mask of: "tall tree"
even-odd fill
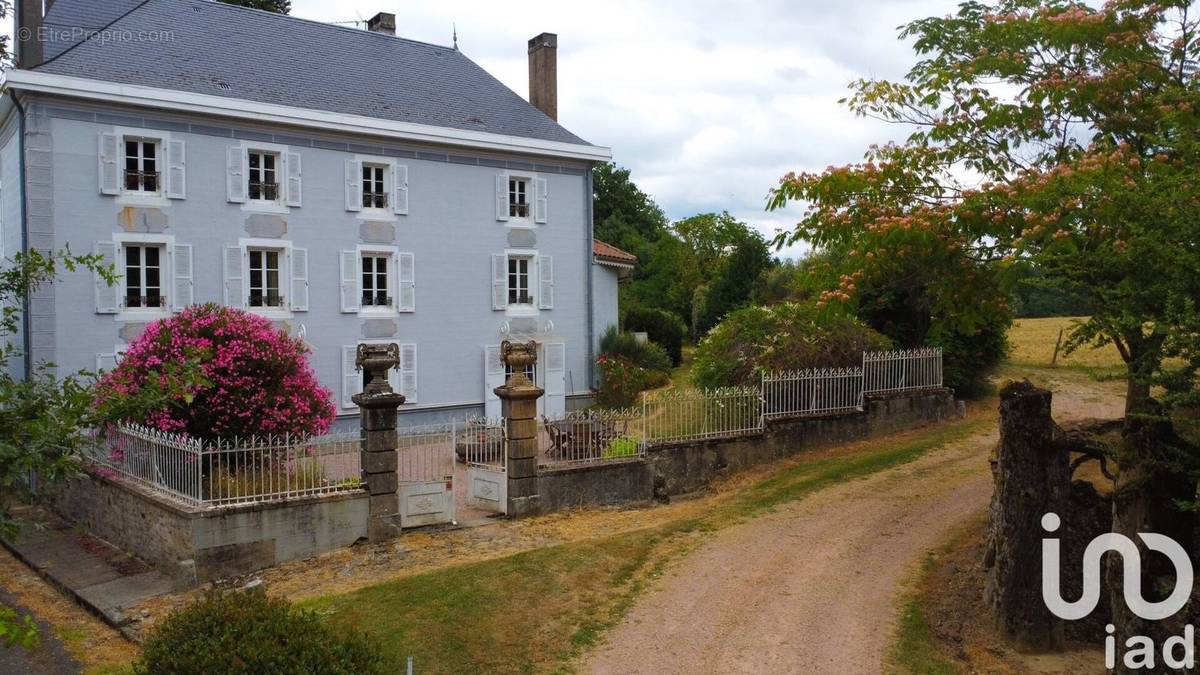
[[[1176,501],[1196,498],[1195,454],[1172,439],[1150,387],[1158,382],[1183,399],[1194,398],[1200,343],[1196,302],[1200,295],[1200,99],[1198,26],[1188,0],[1115,0],[1098,7],[1067,0],[1003,0],[993,3],[965,2],[954,15],[913,21],[902,30],[922,57],[902,82],[865,80],[855,83],[848,105],[859,114],[916,127],[904,143],[871,147],[864,162],[814,174],[786,175],[772,196],[772,207],[802,199],[812,206],[787,241],[803,238],[820,246],[846,246],[870,273],[897,256],[921,250],[946,264],[1012,266],[1018,260],[1036,263],[1050,281],[1081,295],[1096,311],[1071,337],[1070,344],[1115,344],[1127,366],[1126,432],[1114,509],[1114,530],[1131,534],[1140,529],[1190,537],[1191,521],[1176,509]],[[1116,618],[1119,639],[1141,629],[1126,611]],[[958,305],[965,290],[942,282],[939,301]],[[856,278],[840,279],[836,300],[849,299],[856,293]],[[961,303],[968,321],[977,309]],[[1115,610],[1126,606],[1114,595]]]
[[[228,4],[263,10],[283,14],[290,14],[291,4],[290,0],[218,0]]]

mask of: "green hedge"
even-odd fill
[[[626,331],[647,333],[649,340],[663,347],[669,355],[674,366],[680,365],[682,361],[682,346],[688,329],[682,319],[673,313],[656,308],[634,307],[626,311],[624,317],[624,327]]]
[[[262,592],[219,593],[215,592],[172,614],[151,635],[133,672],[141,675],[156,675],[166,673],[278,674],[367,675],[387,672],[378,649],[362,635],[334,633],[313,613],[293,609],[285,600],[270,599]]]
[[[799,369],[861,366],[863,352],[890,349],[893,345],[888,338],[850,316],[830,310],[819,310],[809,304],[784,303],[767,307],[749,307],[733,312],[711,330],[697,347],[694,361],[693,378],[697,385],[707,388],[757,384],[760,373]]]

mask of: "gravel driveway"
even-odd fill
[[[997,439],[994,431],[943,446],[906,465],[828,488],[749,522],[724,531],[667,571],[582,665],[584,671],[599,673],[786,673],[807,672],[880,673],[892,639],[904,582],[924,553],[936,547],[957,526],[986,509],[992,489],[988,457]],[[1122,405],[1119,389],[1066,375],[1052,384],[1058,421],[1087,417],[1102,418],[1120,417]]]

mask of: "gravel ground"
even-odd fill
[[[582,665],[585,671],[599,673],[764,673],[803,672],[880,673],[893,637],[898,604],[915,564],[960,525],[986,507],[992,491],[988,457],[998,438],[992,431],[939,448],[904,466],[832,487],[724,532],[671,568]],[[1058,420],[1120,417],[1122,403],[1119,389],[1064,373],[1048,383],[1055,392],[1055,413]]]

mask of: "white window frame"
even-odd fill
[[[118,276],[119,293],[118,298],[120,305],[115,318],[119,321],[143,321],[161,319],[173,313],[172,304],[174,300],[174,259],[175,237],[171,235],[164,235],[137,233],[114,234],[112,240],[116,248],[116,258],[113,262]],[[126,306],[127,290],[125,271],[125,249],[129,245],[144,246],[156,246],[160,248],[160,287],[162,291],[163,306],[159,308],[140,307],[131,309]]]
[[[295,155],[295,159],[299,161],[299,155],[293,152],[289,146],[285,145],[252,141],[243,141],[240,145],[240,152],[242,168],[241,180],[243,184],[244,194],[244,201],[241,206],[242,210],[261,213],[288,214],[291,208],[288,202],[290,187],[288,183],[290,176],[290,156]],[[276,155],[275,175],[278,187],[276,199],[272,200],[251,198],[249,186],[251,177],[249,165],[249,157],[251,152]]]
[[[166,186],[168,181],[167,148],[172,139],[169,132],[150,129],[126,127],[116,127],[110,132],[117,136],[119,161],[118,166],[119,186],[118,203],[125,204],[162,207],[169,206],[171,201],[167,196]],[[156,143],[156,153],[155,162],[159,175],[157,191],[151,192],[139,190],[130,190],[126,188],[125,174],[126,140],[136,140],[142,142],[150,141]]]
[[[242,270],[242,306],[245,311],[274,319],[284,319],[293,317],[292,303],[295,299],[291,297],[292,285],[292,242],[279,239],[253,238],[245,238],[237,240],[241,250]],[[283,301],[280,307],[254,307],[249,304],[250,288],[250,258],[249,253],[251,249],[262,250],[279,250],[279,286]]]
[[[509,222],[532,225],[534,221],[535,195],[534,175],[508,173],[506,177],[508,201]],[[519,205],[513,202],[513,192],[512,185],[514,181],[525,184],[525,199],[526,215],[522,216],[513,214],[514,207]]]
[[[397,247],[380,245],[359,245],[356,250],[359,310],[360,315],[383,315],[390,316],[398,314],[399,297],[398,292],[398,257],[399,251]],[[387,267],[388,294],[393,301],[387,307],[369,306],[365,305],[362,301],[364,289],[362,285],[362,261],[365,256],[377,256],[386,257]]]
[[[537,266],[538,254],[534,251],[508,250],[505,253],[505,271],[506,313],[513,315],[523,315],[538,314],[537,296],[533,291],[538,278],[538,270]],[[514,303],[509,300],[513,290],[511,286],[511,275],[509,268],[513,259],[523,259],[529,262],[526,277],[526,282],[529,287],[528,291],[531,301],[530,303]]]
[[[359,157],[360,179],[360,201],[366,197],[366,181],[361,180],[361,171],[368,168],[380,170],[382,174],[382,192],[386,203],[382,207],[362,205],[362,213],[375,219],[380,216],[393,217],[392,209],[395,161],[382,161],[373,158]]]
[[[283,167],[285,155],[275,150],[266,149],[261,147],[249,147],[245,149],[246,167],[246,191],[248,203],[272,206],[282,205],[285,185],[280,179]],[[255,173],[258,172],[260,196],[264,191],[266,184],[263,179],[267,170],[274,172],[276,194],[273,199],[262,197],[255,198],[251,193],[251,187],[254,183]],[[275,167],[268,169],[265,165],[267,158],[273,158]],[[251,165],[251,157],[258,157],[260,166],[256,168]]]
[[[354,204],[347,203],[347,210],[356,212],[358,219],[380,221],[395,221],[409,213],[408,201],[408,167],[399,163],[397,159],[392,157],[360,155],[357,154],[347,160],[347,164],[354,167],[355,175],[346,177],[357,190],[353,197]],[[384,207],[363,206],[365,185],[362,174],[363,169],[368,166],[383,169],[383,190],[386,197],[386,203]],[[403,192],[403,199],[398,198]]]

